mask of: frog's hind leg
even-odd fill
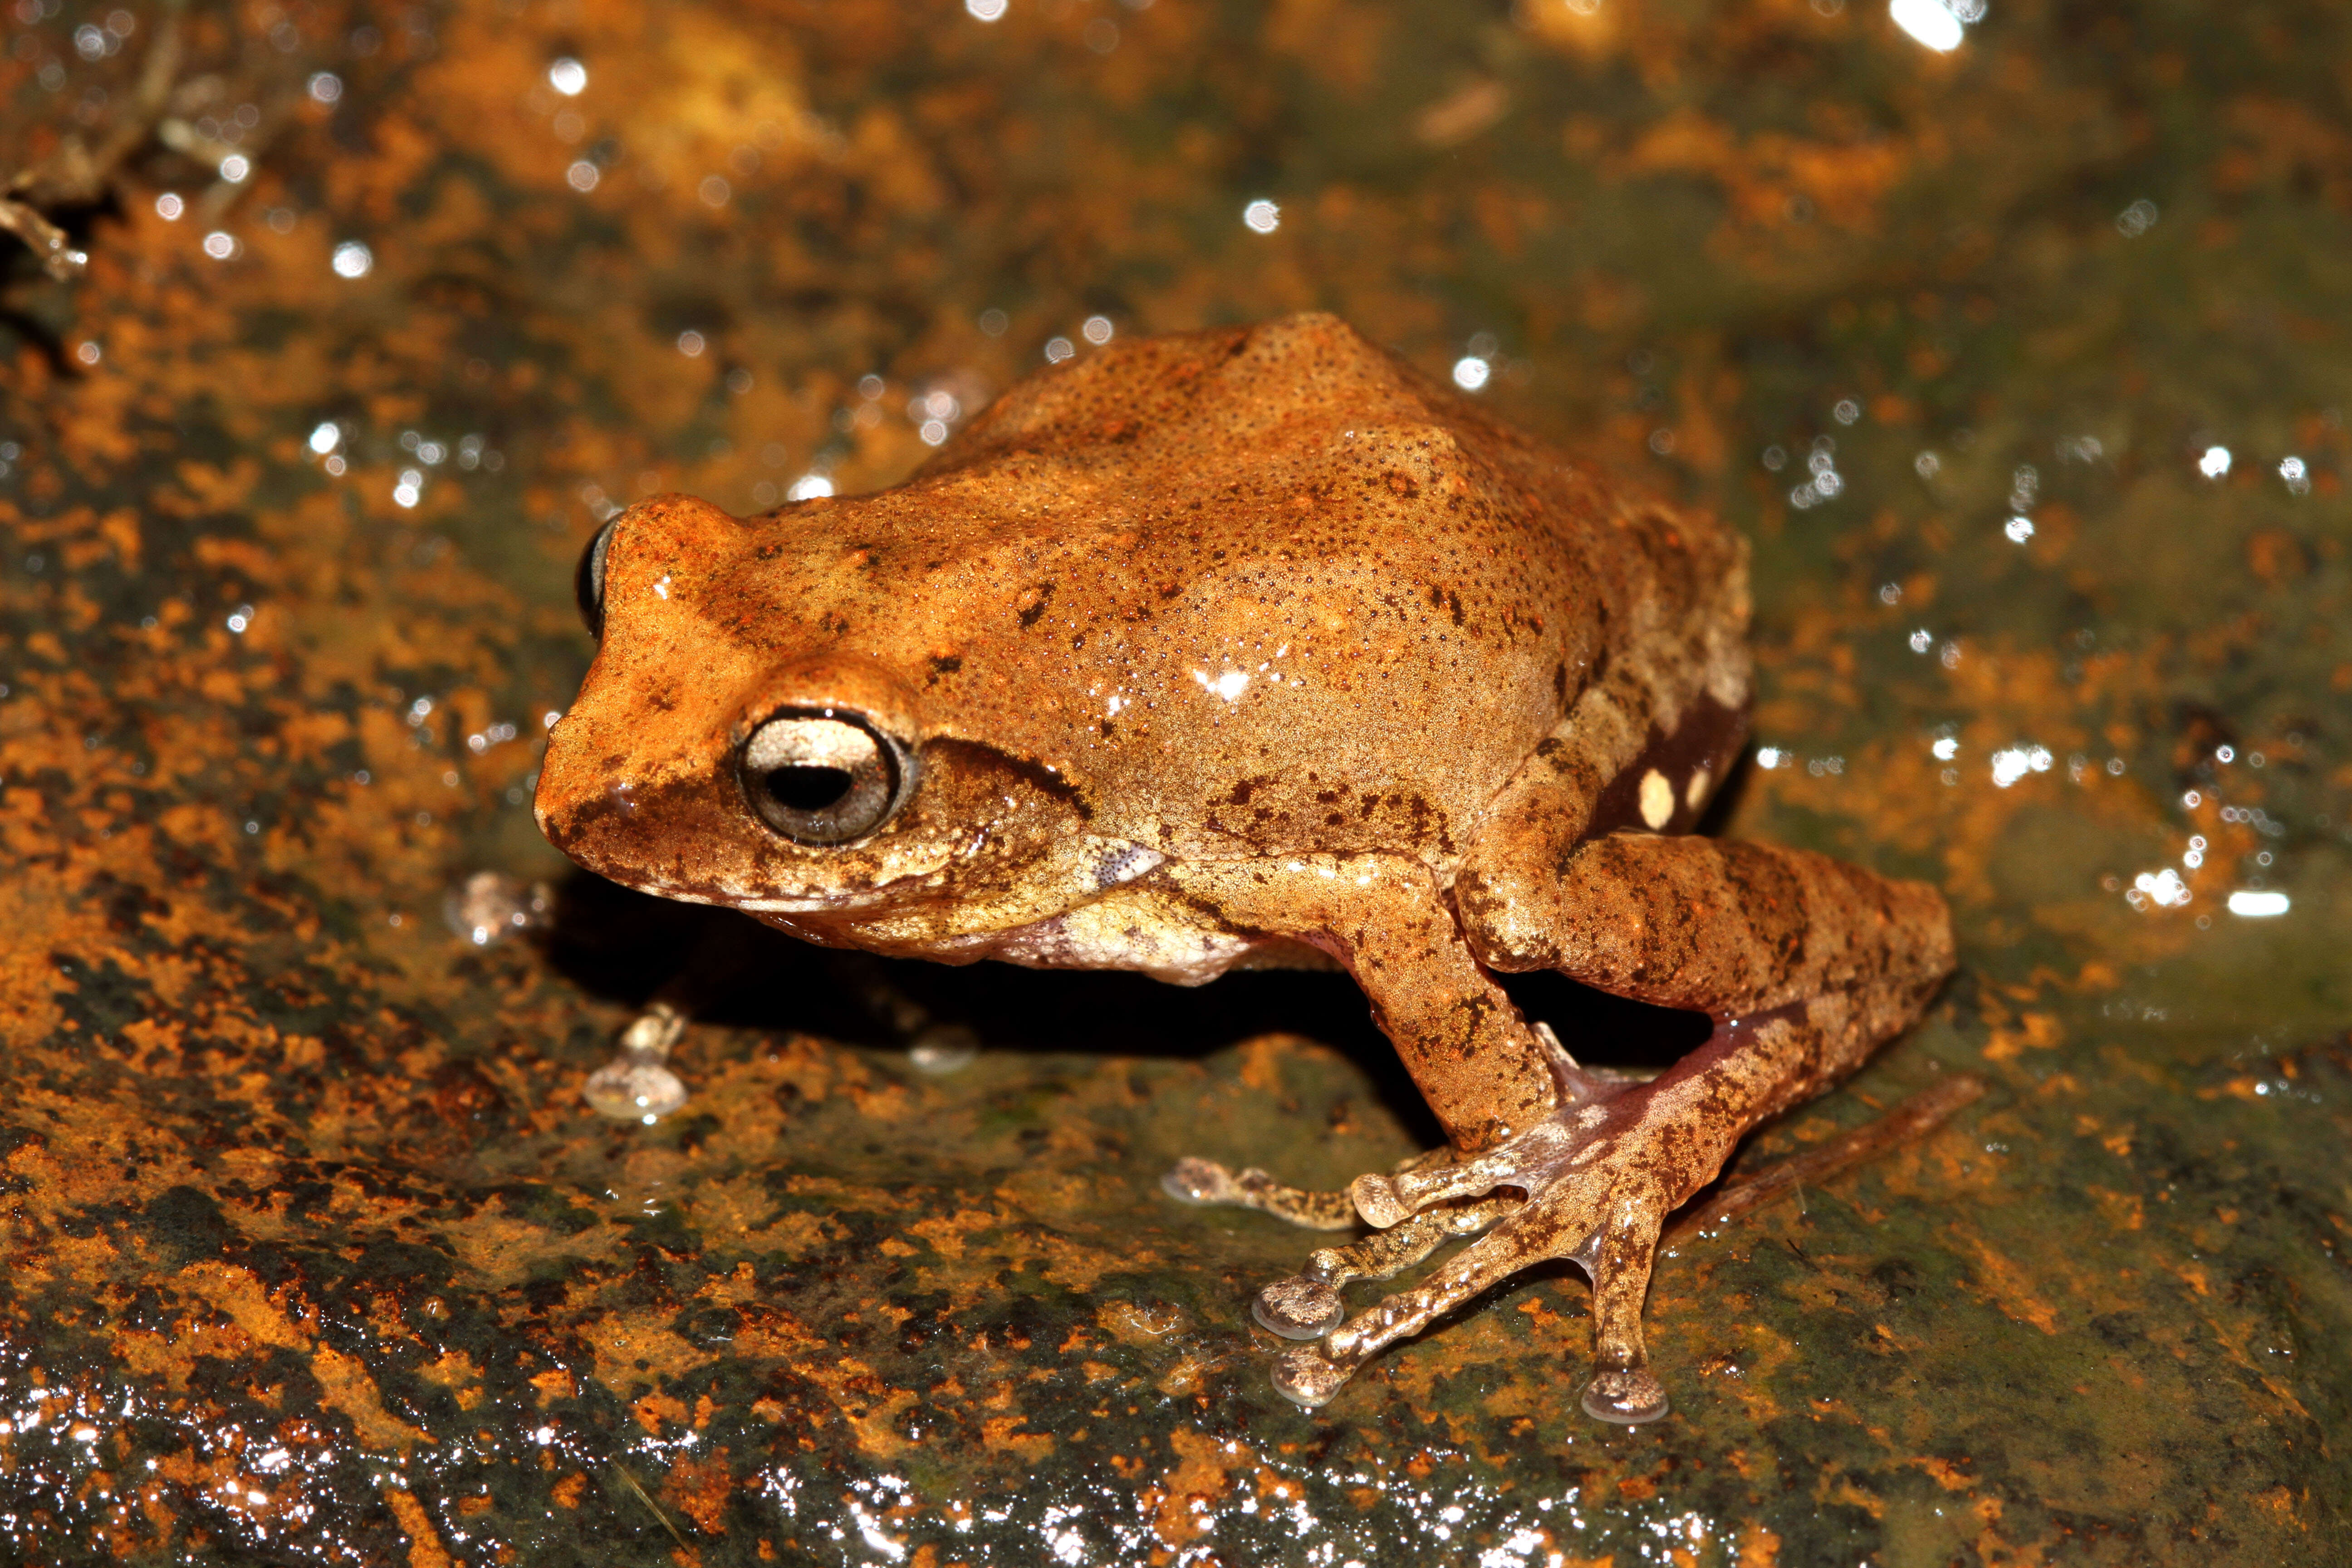
[[[1655,1419],[1667,1413],[1666,1394],[1648,1367],[1641,1319],[1661,1219],[1633,1203],[1578,1240],[1576,1222],[1548,1205],[1516,1204],[1493,1229],[1415,1287],[1391,1295],[1328,1334],[1320,1347],[1302,1346],[1283,1355],[1273,1375],[1277,1391],[1304,1406],[1318,1406],[1332,1398],[1356,1371],[1386,1347],[1419,1332],[1534,1263],[1560,1257],[1578,1261],[1596,1281],[1594,1305],[1599,1370],[1583,1394],[1583,1408],[1596,1418],[1629,1426]]]
[[[1359,1181],[1356,1202],[1368,1217],[1409,1226],[1439,1205],[1458,1204],[1480,1190],[1511,1187],[1528,1194],[1491,1231],[1417,1286],[1391,1296],[1330,1332],[1319,1349],[1303,1347],[1284,1356],[1274,1375],[1278,1390],[1304,1405],[1323,1404],[1375,1353],[1425,1328],[1531,1264],[1549,1259],[1573,1260],[1592,1280],[1596,1370],[1581,1401],[1586,1414],[1603,1421],[1635,1425],[1666,1414],[1667,1395],[1649,1368],[1642,1317],[1656,1247],[1668,1215],[1717,1173],[1745,1129],[1788,1100],[1788,1085],[1804,1082],[1809,1065],[1852,1051],[1888,1016],[1906,1016],[1904,999],[1882,996],[1825,998],[1720,1025],[1708,1041],[1654,1083],[1628,1087],[1606,1101],[1565,1105],[1553,1117],[1485,1153],[1446,1169]]]
[[[1715,1176],[1742,1136],[1760,1120],[1823,1090],[1913,1019],[1953,963],[1948,916],[1931,889],[1892,881],[1808,853],[1691,838],[1619,834],[1583,844],[1515,887],[1502,884],[1508,866],[1487,869],[1484,886],[1458,887],[1471,938],[1494,968],[1554,967],[1594,987],[1655,1004],[1706,1012],[1717,1022],[1709,1039],[1651,1083],[1595,1085],[1581,1099],[1563,1088],[1553,1113],[1488,1148],[1445,1165],[1360,1180],[1351,1190],[1357,1208],[1373,1224],[1403,1226],[1433,1207],[1513,1188],[1527,1197],[1485,1236],[1415,1287],[1394,1294],[1331,1331],[1322,1345],[1287,1352],[1275,1373],[1278,1389],[1303,1405],[1323,1404],[1370,1358],[1539,1259],[1572,1259],[1592,1278],[1597,1369],[1582,1405],[1596,1419],[1632,1424],[1665,1414],[1665,1391],[1649,1369],[1641,1318],[1657,1242],[1668,1215]],[[1516,917],[1509,927],[1478,919],[1484,897],[1502,898]],[[1503,939],[1512,930],[1537,938],[1522,950]]]

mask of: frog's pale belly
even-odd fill
[[[1093,906],[975,942],[979,955],[1027,967],[1132,970],[1170,984],[1196,987],[1235,969],[1335,967],[1331,961],[1311,947],[1295,941],[1238,935],[1199,928],[1122,922],[1117,910]]]
[[[1329,969],[1338,965],[1312,945],[1289,938],[1229,931],[1207,923],[1155,890],[1121,889],[1057,914],[1003,930],[930,936],[908,931],[887,932],[871,928],[822,929],[788,916],[768,915],[769,921],[804,939],[957,964],[987,959],[1034,968],[1109,969],[1139,972],[1164,983],[1196,987],[1236,969]]]

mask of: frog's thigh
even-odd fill
[[[1485,963],[1506,972],[1549,967],[1602,991],[1727,1020],[1838,994],[1852,998],[1864,1048],[1903,1026],[1954,963],[1948,916],[1941,897],[1926,884],[1891,879],[1811,852],[1749,843],[1626,832],[1591,839],[1558,854],[1523,844],[1475,850],[1454,889],[1467,939]]]

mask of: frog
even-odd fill
[[[1750,1129],[1826,1091],[1918,1018],[1956,962],[1949,914],[1937,890],[1811,852],[1694,832],[1744,752],[1752,676],[1747,543],[1736,530],[1542,444],[1331,315],[1307,312],[1257,324],[1125,339],[1016,383],[893,489],[800,500],[744,518],[683,493],[648,497],[605,521],[582,561],[581,600],[599,646],[576,699],[551,731],[534,804],[545,837],[584,868],[652,895],[736,909],[809,943],[896,957],[1137,972],[1183,986],[1246,968],[1336,968],[1352,978],[1444,1135],[1440,1146],[1333,1191],[1286,1184],[1262,1168],[1187,1157],[1161,1180],[1172,1198],[1252,1207],[1317,1230],[1361,1230],[1258,1291],[1249,1310],[1277,1345],[1274,1386],[1302,1407],[1323,1405],[1374,1358],[1539,1262],[1568,1259],[1591,1280],[1591,1368],[1580,1405],[1594,1420],[1635,1426],[1671,1408],[1643,1335],[1644,1304],[1666,1219],[1717,1178]],[[1515,1005],[1503,977],[1540,969],[1636,1002],[1705,1015],[1706,1038],[1652,1077],[1601,1067],[1624,1041],[1572,1039]],[[1343,1291],[1416,1266],[1462,1241],[1415,1282],[1349,1314]]]

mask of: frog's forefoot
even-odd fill
[[[1252,1305],[1258,1324],[1285,1339],[1324,1341],[1286,1352],[1273,1372],[1276,1390],[1305,1407],[1324,1405],[1372,1357],[1534,1263],[1553,1258],[1575,1261],[1592,1281],[1598,1371],[1583,1393],[1582,1407],[1594,1419],[1629,1426],[1659,1419],[1670,1409],[1665,1390],[1648,1368],[1640,1316],[1665,1216],[1684,1196],[1711,1177],[1727,1148],[1693,1131],[1675,1109],[1658,1107],[1652,1087],[1627,1076],[1578,1068],[1546,1027],[1536,1033],[1551,1061],[1559,1100],[1554,1113],[1492,1149],[1470,1157],[1438,1149],[1408,1160],[1392,1172],[1360,1175],[1343,1194],[1286,1187],[1255,1167],[1237,1173],[1207,1160],[1184,1159],[1162,1178],[1163,1190],[1182,1202],[1250,1206],[1319,1228],[1340,1228],[1355,1215],[1376,1229],[1355,1242],[1315,1251],[1303,1272],[1265,1287]],[[1339,1289],[1352,1280],[1386,1279],[1423,1260],[1451,1239],[1486,1233],[1425,1280],[1345,1320]]]
[[[618,1121],[650,1123],[680,1109],[690,1096],[681,1079],[666,1065],[671,1049],[682,1036],[688,1019],[679,1008],[666,1000],[656,1000],[622,1033],[616,1058],[591,1075],[583,1089],[583,1097],[598,1114]]]
[[[1497,1198],[1468,1203],[1439,1204],[1354,1242],[1314,1251],[1303,1271],[1266,1286],[1253,1301],[1253,1318],[1267,1331],[1290,1339],[1318,1339],[1345,1319],[1339,1289],[1357,1279],[1384,1279],[1420,1262],[1449,1240],[1484,1230],[1517,1205],[1515,1198]],[[1216,1162],[1187,1156],[1162,1176],[1160,1185],[1168,1196],[1189,1205],[1256,1208],[1307,1228],[1328,1230],[1353,1229],[1360,1218],[1350,1191],[1320,1191],[1287,1186],[1255,1166],[1235,1173]],[[1400,1169],[1401,1174],[1451,1159],[1451,1151],[1440,1149],[1412,1156]]]

